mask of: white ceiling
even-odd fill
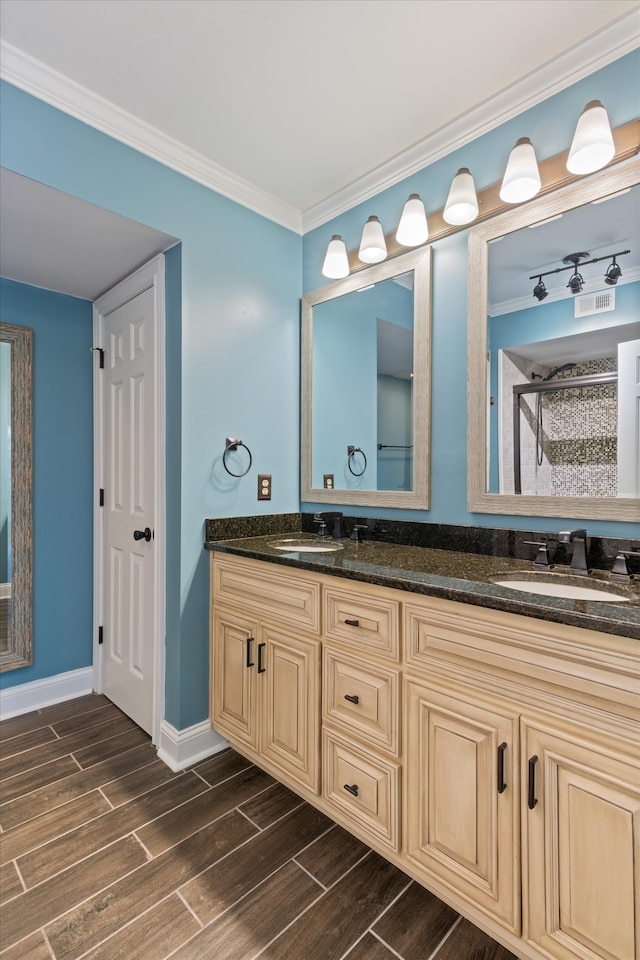
[[[295,231],[310,229],[474,137],[640,44],[640,0],[392,0],[0,0],[1,75],[9,81]],[[118,247],[128,243],[129,270],[175,239],[17,177],[2,198],[2,275],[92,299],[122,276]],[[80,284],[79,256],[91,259]]]

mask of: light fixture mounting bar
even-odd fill
[[[432,213],[428,213],[429,235],[428,243],[454,233],[468,228],[513,208],[513,204],[506,203],[500,200],[499,193],[502,181],[501,180],[477,192],[479,212],[473,223],[459,226],[449,224],[443,219],[444,208]],[[538,163],[542,184],[536,198],[583,179],[583,175],[571,174],[565,169],[569,153],[569,149]],[[640,153],[640,117],[614,128],[612,132],[616,151],[614,156],[607,166],[609,168]],[[402,246],[395,240],[395,230],[385,235],[387,250],[387,260],[406,252],[406,247]],[[348,255],[350,273],[355,273],[367,267],[358,257],[358,249],[354,248]]]

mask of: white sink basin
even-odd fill
[[[290,538],[272,542],[268,545],[275,549],[290,552],[321,553],[332,553],[343,549],[343,547],[339,542],[330,540],[325,541],[313,539],[301,538]]]
[[[495,584],[515,590],[533,594],[576,600],[587,600],[603,602],[629,602],[629,598],[606,587],[599,589],[594,587],[579,585],[572,583],[541,581],[537,580],[513,579],[493,579]]]

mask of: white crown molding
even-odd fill
[[[414,145],[327,198],[304,211],[302,215],[303,235],[424,168],[569,86],[635,49],[640,45],[640,20],[637,8],[611,24],[466,113],[453,120]]]
[[[38,680],[6,688],[0,691],[0,720],[6,719],[44,708],[50,705],[83,696],[93,691],[93,667],[86,667]]]
[[[158,757],[175,772],[177,772],[227,748],[229,743],[212,729],[208,720],[181,730],[178,730],[166,720],[160,724],[160,741],[158,749]]]
[[[548,296],[542,301],[537,301],[531,293],[527,295],[498,303],[489,305],[488,314],[491,318],[516,312],[533,307],[546,305],[559,300],[573,299],[573,295],[566,292],[565,284],[548,292]],[[602,286],[602,276],[585,281],[583,288],[579,295],[591,294],[600,291],[612,290],[611,286]],[[640,280],[640,268],[626,269],[618,282],[612,289]],[[536,282],[527,279],[526,283],[532,285]]]
[[[299,210],[266,192],[145,122],[4,41],[0,41],[0,77],[13,85],[191,179],[275,222],[299,234],[303,228]]]

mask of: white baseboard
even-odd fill
[[[160,742],[158,748],[158,755],[175,773],[195,763],[219,752],[228,746],[227,741],[212,730],[208,720],[179,731],[165,720],[160,725]]]
[[[44,707],[88,694],[93,692],[94,668],[90,666],[50,677],[6,688],[0,691],[0,720],[5,719],[40,709]]]

